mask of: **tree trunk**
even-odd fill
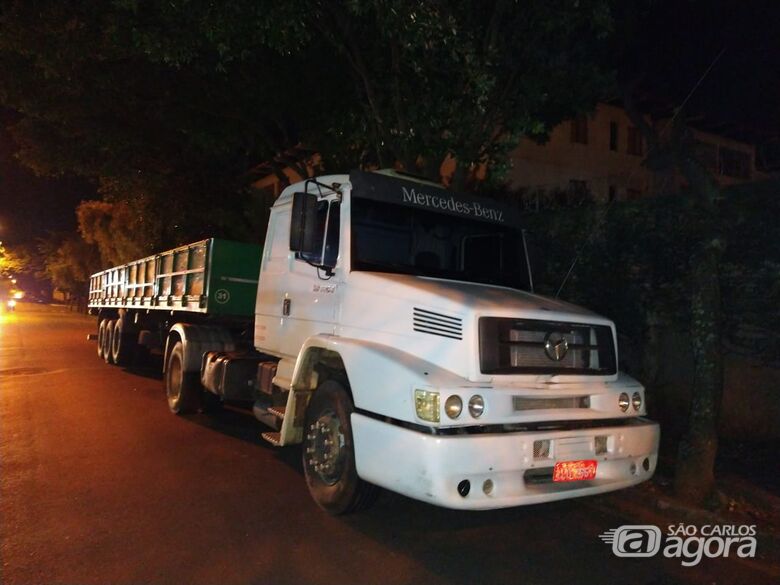
[[[674,487],[677,495],[696,504],[702,504],[714,491],[714,467],[718,444],[717,425],[723,382],[720,323],[721,305],[719,274],[720,250],[716,240],[709,238],[694,256],[691,277],[691,332],[694,357],[694,380],[688,429],[679,446]]]

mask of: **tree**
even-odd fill
[[[721,323],[722,315],[720,283],[720,263],[724,242],[717,208],[721,197],[717,181],[697,156],[694,140],[686,126],[682,111],[676,111],[671,123],[659,127],[648,122],[635,105],[632,88],[627,87],[624,97],[626,109],[636,127],[640,129],[648,145],[648,152],[644,164],[654,171],[677,171],[687,180],[690,203],[688,213],[688,229],[694,242],[690,257],[690,272],[687,276],[691,335],[694,361],[694,381],[688,429],[679,445],[675,475],[675,491],[679,496],[700,504],[714,492],[714,468],[718,442],[717,425],[723,386],[723,364]]]
[[[4,246],[2,242],[0,242],[0,277],[10,277],[18,273],[25,271],[28,265],[28,260],[22,252],[18,250],[12,250]]]
[[[597,64],[602,42],[612,24],[607,2],[511,2],[499,0],[488,2],[388,1],[376,0],[362,3],[317,2],[310,27],[345,59],[360,109],[353,113],[356,123],[346,129],[350,141],[373,153],[378,166],[388,166],[398,161],[409,170],[417,170],[419,160],[428,163],[426,170],[438,180],[441,160],[448,155],[457,161],[456,183],[463,188],[465,176],[484,166],[495,180],[500,181],[507,166],[508,155],[523,136],[544,137],[552,127],[565,118],[591,109],[612,78]]]
[[[68,294],[80,307],[87,296],[90,275],[99,270],[101,265],[100,257],[96,246],[87,243],[76,234],[56,234],[44,240],[39,243],[39,251],[43,261],[44,273],[53,286]]]
[[[181,231],[163,234],[166,244],[176,243],[190,232],[231,230],[238,216],[197,213],[202,203],[217,200],[238,205],[249,167],[302,141],[320,150],[330,164],[345,169],[360,163],[390,165],[399,160],[409,168],[424,160],[434,170],[445,155],[455,156],[462,170],[486,163],[497,178],[506,166],[507,154],[524,134],[541,137],[562,118],[590,109],[610,78],[597,64],[602,41],[612,25],[607,0],[451,2],[322,1],[259,2],[239,0],[218,4],[204,0],[183,3],[118,0],[111,3],[43,1],[33,4],[17,0],[3,5],[0,38],[0,97],[26,116],[13,127],[21,160],[41,174],[71,172],[111,182],[128,200],[140,189],[161,207],[182,200]]]

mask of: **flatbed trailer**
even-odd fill
[[[108,309],[140,309],[176,311],[215,315],[228,315],[251,318],[254,314],[261,250],[261,246],[214,238],[210,238],[137,260],[96,273],[90,277],[89,307],[95,310]]]

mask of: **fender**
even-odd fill
[[[469,382],[454,373],[399,349],[369,341],[328,335],[316,335],[307,339],[300,352],[292,377],[294,389],[307,390],[311,389],[311,373],[317,360],[313,358],[320,349],[339,354],[345,367],[355,407],[369,412],[407,422],[417,422],[414,403],[414,389],[443,386],[459,386]]]
[[[229,331],[221,327],[187,324],[189,323],[176,323],[169,330],[165,345],[163,372],[167,369],[168,356],[176,340],[182,340],[184,352],[183,368],[184,372],[200,372],[203,353],[210,351],[232,351],[236,350],[236,345]]]

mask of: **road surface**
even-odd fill
[[[376,506],[362,515],[334,518],[319,510],[307,494],[297,449],[278,450],[260,440],[261,425],[247,413],[233,408],[213,416],[176,417],[168,411],[159,375],[153,370],[124,370],[100,362],[87,335],[95,329],[92,320],[57,307],[21,304],[17,313],[0,315],[0,583],[149,584],[339,583],[345,585],[425,583],[429,585],[457,583],[587,584],[762,583],[761,579],[747,571],[730,578],[718,562],[684,570],[676,559],[617,559],[597,535],[633,520],[615,511],[618,494],[507,510],[475,513],[448,511],[385,492]]]

